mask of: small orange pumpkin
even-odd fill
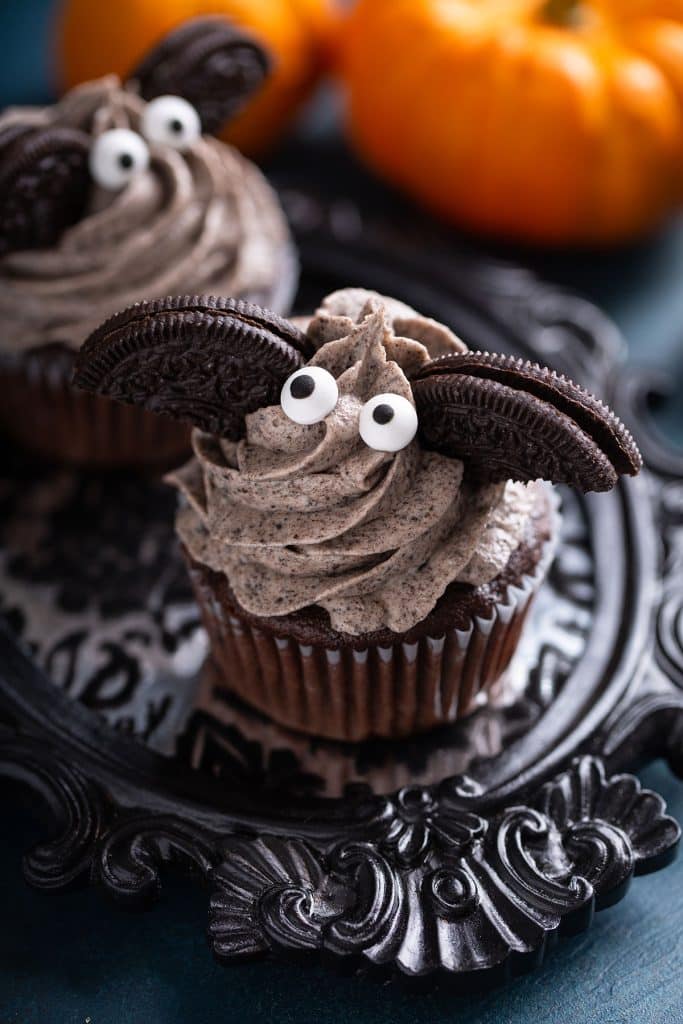
[[[274,57],[275,69],[262,89],[232,121],[225,137],[247,153],[263,152],[281,134],[302,101],[306,98],[324,66],[331,36],[337,21],[332,0],[117,0],[113,3],[90,0],[64,0],[60,30],[60,67],[63,85],[67,88],[113,71],[124,78],[156,41],[187,19],[203,14],[223,14],[254,34]]]
[[[606,243],[627,239],[647,231],[680,202],[683,195],[683,0],[360,0],[346,21],[341,69],[348,87],[350,134],[360,152],[375,169],[441,215],[471,229],[510,238],[548,243]]]

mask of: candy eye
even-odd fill
[[[359,421],[359,432],[364,442],[372,449],[383,452],[397,452],[409,445],[417,433],[418,419],[414,406],[405,398],[396,394],[387,393],[375,396],[364,404],[361,410]]]
[[[281,407],[289,419],[301,425],[310,425],[321,421],[332,412],[338,402],[338,387],[335,378],[326,370],[320,367],[310,366],[298,370],[287,379],[281,391]]]
[[[194,107],[181,97],[165,95],[156,98],[148,103],[143,113],[141,121],[141,130],[146,139],[153,144],[166,145],[181,151],[189,149],[201,134],[201,123],[199,115]]]
[[[97,184],[106,189],[116,191],[126,186],[137,175],[149,166],[149,150],[143,138],[135,132],[125,129],[114,129],[103,133],[95,140],[90,152],[89,161],[90,172]]]

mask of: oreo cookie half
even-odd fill
[[[307,337],[290,322],[249,303],[227,298],[184,296],[139,303],[107,320],[86,341],[77,356],[73,382],[80,388],[189,422],[212,434],[234,440],[243,436],[245,414],[278,402],[281,389],[288,376],[303,365],[311,350]]]
[[[141,96],[146,100],[169,94],[184,97],[198,111],[204,133],[216,134],[262,84],[270,71],[270,59],[263,47],[224,18],[215,16],[192,19],[165,37],[144,59],[129,77],[137,84]]]
[[[545,479],[555,483],[566,483],[583,492],[610,490],[621,474],[636,475],[642,466],[642,458],[629,432],[608,407],[572,381],[538,365],[511,357],[478,352],[449,355],[425,365],[411,381],[424,444],[465,462],[473,475],[484,481]]]
[[[66,229],[79,220],[85,207],[90,185],[88,162],[90,143],[87,134],[76,130],[50,127],[37,129],[13,125],[7,127],[0,135],[0,255],[19,250],[48,247],[55,244]]]

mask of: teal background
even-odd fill
[[[57,78],[53,41],[58,8],[57,0],[0,0],[0,105],[40,103],[51,97]],[[108,0],[93,0],[93,2],[108,2]]]
[[[467,999],[445,991],[423,994],[362,979],[339,978],[317,968],[277,964],[251,964],[222,969],[214,964],[203,939],[208,896],[178,879],[169,879],[160,904],[148,914],[129,915],[108,903],[95,891],[47,894],[30,891],[20,879],[20,856],[38,833],[23,808],[4,805],[0,833],[0,1024],[219,1024],[223,1022],[345,1022],[419,1024],[464,1021],[475,1024],[666,1024],[683,1022],[683,859],[659,874],[636,880],[625,901],[599,915],[589,933],[560,943],[541,970],[502,989]],[[647,242],[617,253],[535,254],[532,262],[550,279],[576,289],[596,301],[613,317],[627,340],[632,364],[660,369],[670,382],[671,396],[658,415],[662,431],[683,447],[683,219]],[[0,5],[0,102],[40,102],[49,96],[53,72],[49,40],[55,4],[44,0],[5,0]],[[661,764],[644,771],[643,779],[666,798],[672,813],[683,822],[683,788]]]

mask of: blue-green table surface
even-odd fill
[[[366,980],[339,978],[317,968],[261,963],[222,968],[213,963],[203,937],[207,899],[204,893],[178,880],[169,880],[161,903],[146,915],[131,915],[115,908],[94,891],[48,894],[31,891],[21,881],[20,854],[37,835],[30,820],[15,806],[3,807],[0,845],[0,1024],[218,1024],[222,1022],[341,1022],[427,1024],[455,1021],[483,1024],[683,1024],[683,858],[662,873],[636,880],[624,902],[600,914],[587,934],[562,942],[540,970],[501,989],[462,999],[445,991],[419,995]],[[683,220],[648,242],[620,253],[541,257],[545,275],[594,299],[613,317],[627,339],[632,362],[664,370],[671,378],[674,396],[662,413],[661,424],[670,437],[683,445],[683,397],[683,355]],[[45,95],[50,71],[48,20],[54,8],[53,0],[3,0],[0,19],[0,102],[38,101]],[[683,789],[660,764],[645,770],[642,778],[665,797],[673,814],[683,822]]]

